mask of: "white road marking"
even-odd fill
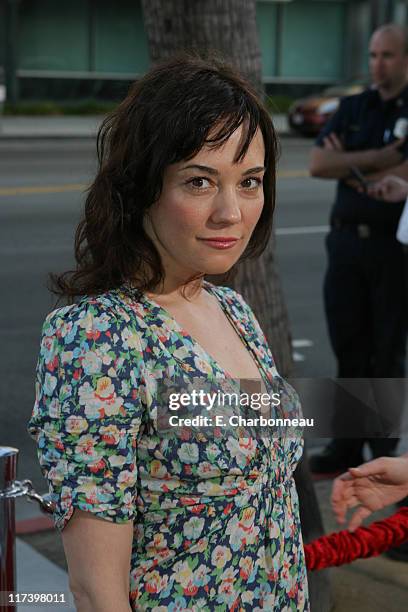
[[[293,339],[292,342],[292,346],[294,349],[301,348],[308,348],[312,347],[314,343],[310,340],[305,338],[301,338],[299,339]],[[292,353],[292,355],[294,362],[302,362],[306,360],[306,358],[303,354],[298,351],[294,350]]]
[[[315,344],[310,340],[305,338],[303,339],[296,339],[292,340],[292,346],[295,348],[300,348],[311,347]]]
[[[319,226],[310,226],[288,227],[282,227],[275,230],[275,235],[301,235],[314,234],[327,233],[331,228],[327,225],[321,225]]]

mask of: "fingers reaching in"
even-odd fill
[[[347,473],[335,479],[332,490],[331,499],[331,505],[337,521],[340,524],[344,524],[346,518],[346,514],[349,509],[357,505],[358,501],[355,495],[352,477]]]
[[[362,523],[364,519],[368,517],[372,512],[368,508],[364,506],[360,506],[353,514],[349,522],[348,526],[348,530],[352,532],[356,530]]]
[[[381,457],[368,462],[357,467],[349,468],[349,473],[353,479],[371,476],[380,476],[386,472],[387,466],[387,457]]]

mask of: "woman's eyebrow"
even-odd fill
[[[266,170],[266,167],[264,166],[259,166],[247,170],[243,173],[243,177],[244,176],[251,174],[258,173]]]
[[[203,165],[197,164],[191,164],[181,168],[179,172],[189,169],[197,169],[212,175],[219,175],[219,171],[214,168]],[[264,166],[258,166],[247,170],[241,175],[245,176],[250,174],[262,172],[266,169]]]
[[[180,171],[183,171],[189,169],[197,169],[206,173],[214,175],[218,175],[220,173],[214,168],[208,167],[203,165],[195,164],[191,164],[180,168],[179,172]]]

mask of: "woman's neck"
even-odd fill
[[[158,286],[146,292],[146,294],[156,300],[168,303],[174,303],[187,300],[193,302],[199,299],[203,290],[204,277],[202,276],[185,283],[179,282],[175,280],[173,282],[165,279],[161,286]]]

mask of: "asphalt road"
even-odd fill
[[[68,269],[73,263],[72,249],[74,232],[84,198],[81,186],[91,181],[95,166],[95,144],[92,140],[58,141],[0,142],[0,250],[2,263],[0,285],[2,292],[0,319],[1,341],[1,363],[0,444],[20,447],[19,478],[31,477],[41,491],[45,488],[37,463],[34,443],[26,432],[26,423],[31,412],[34,396],[34,374],[43,319],[56,303],[46,287],[48,273]],[[279,165],[278,193],[276,214],[277,256],[288,307],[295,346],[297,375],[307,377],[322,377],[335,375],[335,365],[327,338],[322,301],[322,284],[325,267],[324,241],[330,205],[333,198],[334,182],[307,178],[307,162],[311,141],[287,138],[282,140],[282,155]]]

